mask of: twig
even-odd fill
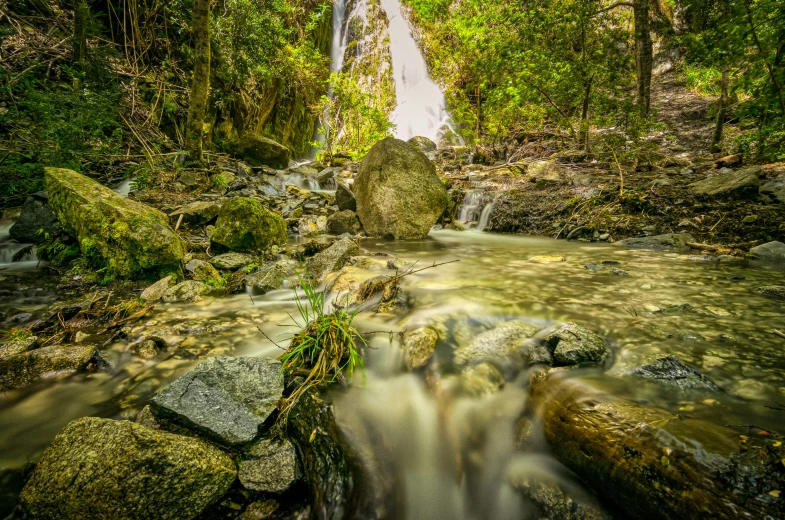
[[[725,218],[726,214],[723,214],[719,220],[717,222],[709,231],[709,233],[713,232],[716,227],[721,223],[724,218]]]
[[[775,329],[771,329],[773,330],[769,331],[773,334],[782,338],[785,339],[785,332]]]

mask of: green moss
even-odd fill
[[[253,199],[238,197],[229,201],[222,206],[211,239],[213,249],[217,252],[233,251],[238,252],[252,252],[263,251],[273,245],[284,245],[287,239],[286,224],[282,217],[269,211],[259,202]]]

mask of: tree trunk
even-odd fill
[[[74,80],[74,84],[78,89],[82,83],[82,79],[87,51],[86,44],[90,13],[90,9],[87,0],[79,0],[75,4],[74,11],[73,57],[72,64],[78,75]]]
[[[652,74],[653,64],[653,45],[651,37],[649,0],[633,0],[636,61],[637,69],[637,102],[641,115],[647,116],[650,108]]]
[[[728,70],[728,66],[726,62],[722,68],[721,93],[718,110],[715,129],[711,151],[713,153],[719,153],[722,149],[721,144],[728,103],[728,89],[729,85]]]
[[[209,90],[210,64],[210,35],[209,30],[210,0],[195,0],[193,15],[194,69],[191,92],[191,97],[186,132],[186,147],[191,160],[201,161],[203,157],[203,129]]]
[[[590,98],[593,80],[593,76],[587,80],[585,84],[585,89],[581,115],[580,128],[580,143],[586,152],[590,152],[589,139],[589,127],[588,114],[590,103]]]

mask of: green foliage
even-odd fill
[[[305,278],[299,277],[300,284],[304,292],[306,303],[301,302],[300,297],[295,287],[295,298],[302,323],[292,317],[294,324],[299,330],[291,340],[289,348],[278,358],[282,361],[282,370],[285,375],[304,375],[305,379],[287,399],[281,415],[285,419],[288,413],[300,397],[309,389],[324,383],[332,382],[346,375],[351,377],[357,369],[364,370],[364,361],[360,354],[357,341],[364,341],[352,324],[358,311],[349,314],[345,309],[338,309],[329,315],[325,313],[324,293],[317,292],[313,281],[306,272]]]
[[[32,333],[25,329],[18,329],[14,328],[9,330],[0,330],[0,344],[4,344],[19,341],[23,341],[31,337],[32,337]]]

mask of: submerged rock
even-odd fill
[[[750,168],[747,169],[716,174],[703,180],[690,184],[691,191],[696,195],[710,197],[745,198],[756,197],[759,191],[760,183],[759,176],[761,172],[760,168]]]
[[[353,241],[347,238],[336,241],[333,245],[317,254],[306,262],[308,273],[313,280],[317,282],[322,280],[328,273],[339,270],[350,256],[357,255],[361,253],[359,246]]]
[[[171,288],[177,283],[173,276],[168,276],[149,286],[141,293],[140,298],[147,303],[153,303],[159,301],[164,295]]]
[[[778,299],[785,300],[785,286],[765,286],[763,287],[757,288],[755,292],[774,299]]]
[[[681,233],[677,234],[666,234],[654,236],[632,238],[616,241],[615,245],[628,248],[647,249],[666,249],[670,248],[677,249],[688,249],[687,243],[691,243],[695,242],[695,238],[691,235],[686,233]]]
[[[539,330],[537,326],[521,321],[511,321],[502,324],[491,330],[482,333],[476,337],[469,343],[457,348],[454,355],[455,361],[462,364],[471,364],[478,363],[488,358],[507,359],[517,355],[525,340],[531,337]]]
[[[41,243],[49,236],[55,236],[61,232],[62,228],[57,218],[52,212],[47,202],[48,197],[33,196],[27,198],[22,207],[20,216],[14,224],[9,230],[10,237],[21,243]]]
[[[69,373],[86,369],[90,363],[96,359],[97,353],[95,346],[80,345],[55,345],[0,358],[0,391],[23,387],[28,385],[46,376],[61,373]]]
[[[273,245],[284,246],[287,240],[286,225],[282,217],[269,211],[257,200],[243,197],[238,197],[230,200],[222,206],[213,232],[211,236],[211,243],[216,252],[242,252],[246,253],[264,251]]]
[[[774,262],[785,262],[785,243],[773,241],[756,247],[751,248],[750,253],[762,260]]]
[[[424,238],[446,209],[449,201],[446,189],[436,174],[434,165],[423,153],[403,141],[387,138],[375,144],[363,160],[354,185],[354,193],[357,199],[357,211],[365,231],[369,236],[408,239]]]
[[[92,267],[105,269],[106,276],[120,276],[130,278],[148,278],[181,274],[183,257],[186,251],[185,244],[169,225],[168,217],[160,211],[120,195],[92,180],[71,170],[54,168],[45,168],[45,178],[51,208],[67,232],[79,240],[81,251]]]
[[[622,512],[622,518],[660,519],[697,518],[730,520],[740,518],[779,518],[785,510],[781,501],[771,500],[770,490],[785,487],[785,473],[775,465],[785,456],[783,446],[751,450],[740,446],[738,432],[714,424],[625,400],[597,390],[585,382],[574,378],[561,378],[555,373],[549,377],[533,377],[531,387],[531,403],[541,414],[544,434],[556,457],[604,499]]]
[[[426,327],[413,330],[406,333],[404,337],[402,346],[404,351],[404,358],[406,365],[409,370],[419,368],[427,364],[434,352],[438,341],[438,335],[436,331],[431,328]]]
[[[586,498],[579,500],[562,490],[558,484],[538,479],[525,475],[518,476],[514,475],[510,477],[512,487],[530,501],[542,512],[542,518],[553,520],[613,520],[613,517],[606,513],[596,501]]]
[[[255,167],[267,166],[278,169],[283,169],[287,168],[291,159],[291,152],[288,148],[273,140],[260,136],[255,136],[249,135],[236,140],[229,144],[229,149],[232,154],[241,159],[248,164]]]
[[[545,342],[553,354],[554,366],[566,366],[587,363],[603,363],[608,355],[607,347],[604,339],[597,334],[579,325],[567,323],[560,326],[554,331],[545,336]]]
[[[216,269],[233,271],[251,264],[255,262],[255,257],[251,255],[233,252],[231,252],[222,254],[210,259],[209,261]]]
[[[225,493],[236,478],[236,468],[231,458],[216,448],[200,440],[158,431],[135,423],[88,417],[71,422],[55,439],[43,455],[20,496],[22,506],[33,518],[70,520],[95,519],[115,520],[119,518],[133,520],[193,518]]]
[[[717,391],[721,390],[718,386],[703,375],[685,365],[676,357],[671,355],[659,358],[650,363],[639,366],[628,368],[619,372],[619,375],[651,380],[667,385],[677,387],[683,390],[690,390],[697,389]]]
[[[296,452],[293,445],[287,440],[279,442],[268,439],[263,439],[251,445],[242,452],[239,464],[239,480],[245,488],[250,490],[271,493],[282,493],[288,490],[300,477],[300,471]]]
[[[192,371],[173,382],[151,400],[151,409],[156,418],[171,421],[226,445],[236,445],[248,443],[257,438],[263,425],[276,408],[284,390],[280,371],[281,363],[267,358],[242,358],[214,357],[203,361]]]

